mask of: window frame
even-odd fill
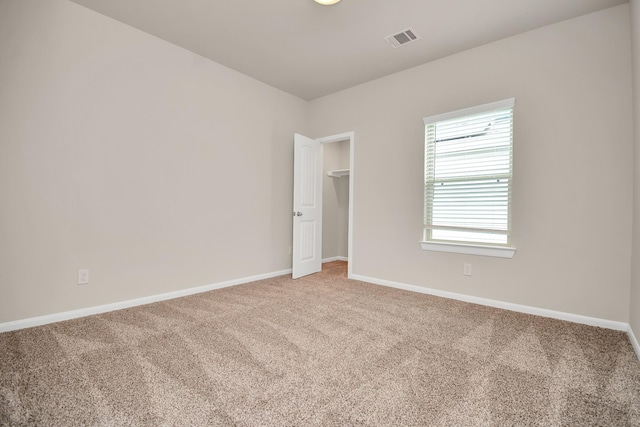
[[[506,258],[512,258],[517,248],[511,246],[512,193],[508,191],[508,208],[507,212],[508,230],[506,244],[479,243],[467,241],[432,240],[428,238],[427,210],[426,189],[427,184],[426,165],[422,164],[425,171],[423,175],[423,235],[420,244],[423,250],[458,253]],[[511,120],[510,163],[509,167],[510,171],[509,184],[511,189],[513,185],[513,116],[515,104],[515,97],[503,100],[426,117],[423,120],[425,128],[424,132],[425,138],[424,147],[425,163],[427,152],[430,148],[427,144],[427,132],[428,126],[444,121],[455,119],[462,119],[466,117],[503,109],[511,109]]]

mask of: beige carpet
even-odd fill
[[[359,425],[382,426],[513,426],[517,425],[572,426],[640,426],[640,365],[624,333],[515,313],[347,280],[345,263],[337,262],[315,275],[295,281],[286,276],[169,301],[0,335],[0,424],[58,426],[85,425],[171,425],[306,426]]]

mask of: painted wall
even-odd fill
[[[323,259],[348,256],[348,229],[349,177],[328,177],[327,172],[331,170],[349,169],[349,141],[323,144],[323,243],[322,255]]]
[[[293,132],[308,133],[308,103],[177,47],[65,0],[38,1],[4,0],[0,4],[0,321],[4,322],[126,300],[290,268],[292,190]],[[77,270],[90,269],[90,285],[77,286]]]
[[[354,233],[353,273],[357,275],[621,322],[629,320],[630,271],[633,180],[633,150],[629,8],[626,4],[499,41],[312,101],[311,108],[313,135],[328,135],[355,130]],[[420,248],[423,214],[423,117],[512,97],[516,97],[514,147],[513,245],[518,249],[513,259],[505,259],[424,251]],[[472,263],[472,277],[463,277],[463,263]]]
[[[632,267],[630,309],[630,325],[637,339],[640,338],[640,0],[631,0],[630,4],[631,12],[633,59],[633,88],[634,110],[634,130],[635,154],[634,158],[635,166],[634,193],[633,228],[633,246],[632,259],[631,263]]]

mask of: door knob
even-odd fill
[[[297,211],[299,212],[295,212],[295,215],[298,216],[302,216],[303,214],[304,213]]]

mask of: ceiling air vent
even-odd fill
[[[416,40],[420,38],[417,34],[413,29],[410,28],[398,33],[387,36],[385,39],[393,48],[396,48]]]

